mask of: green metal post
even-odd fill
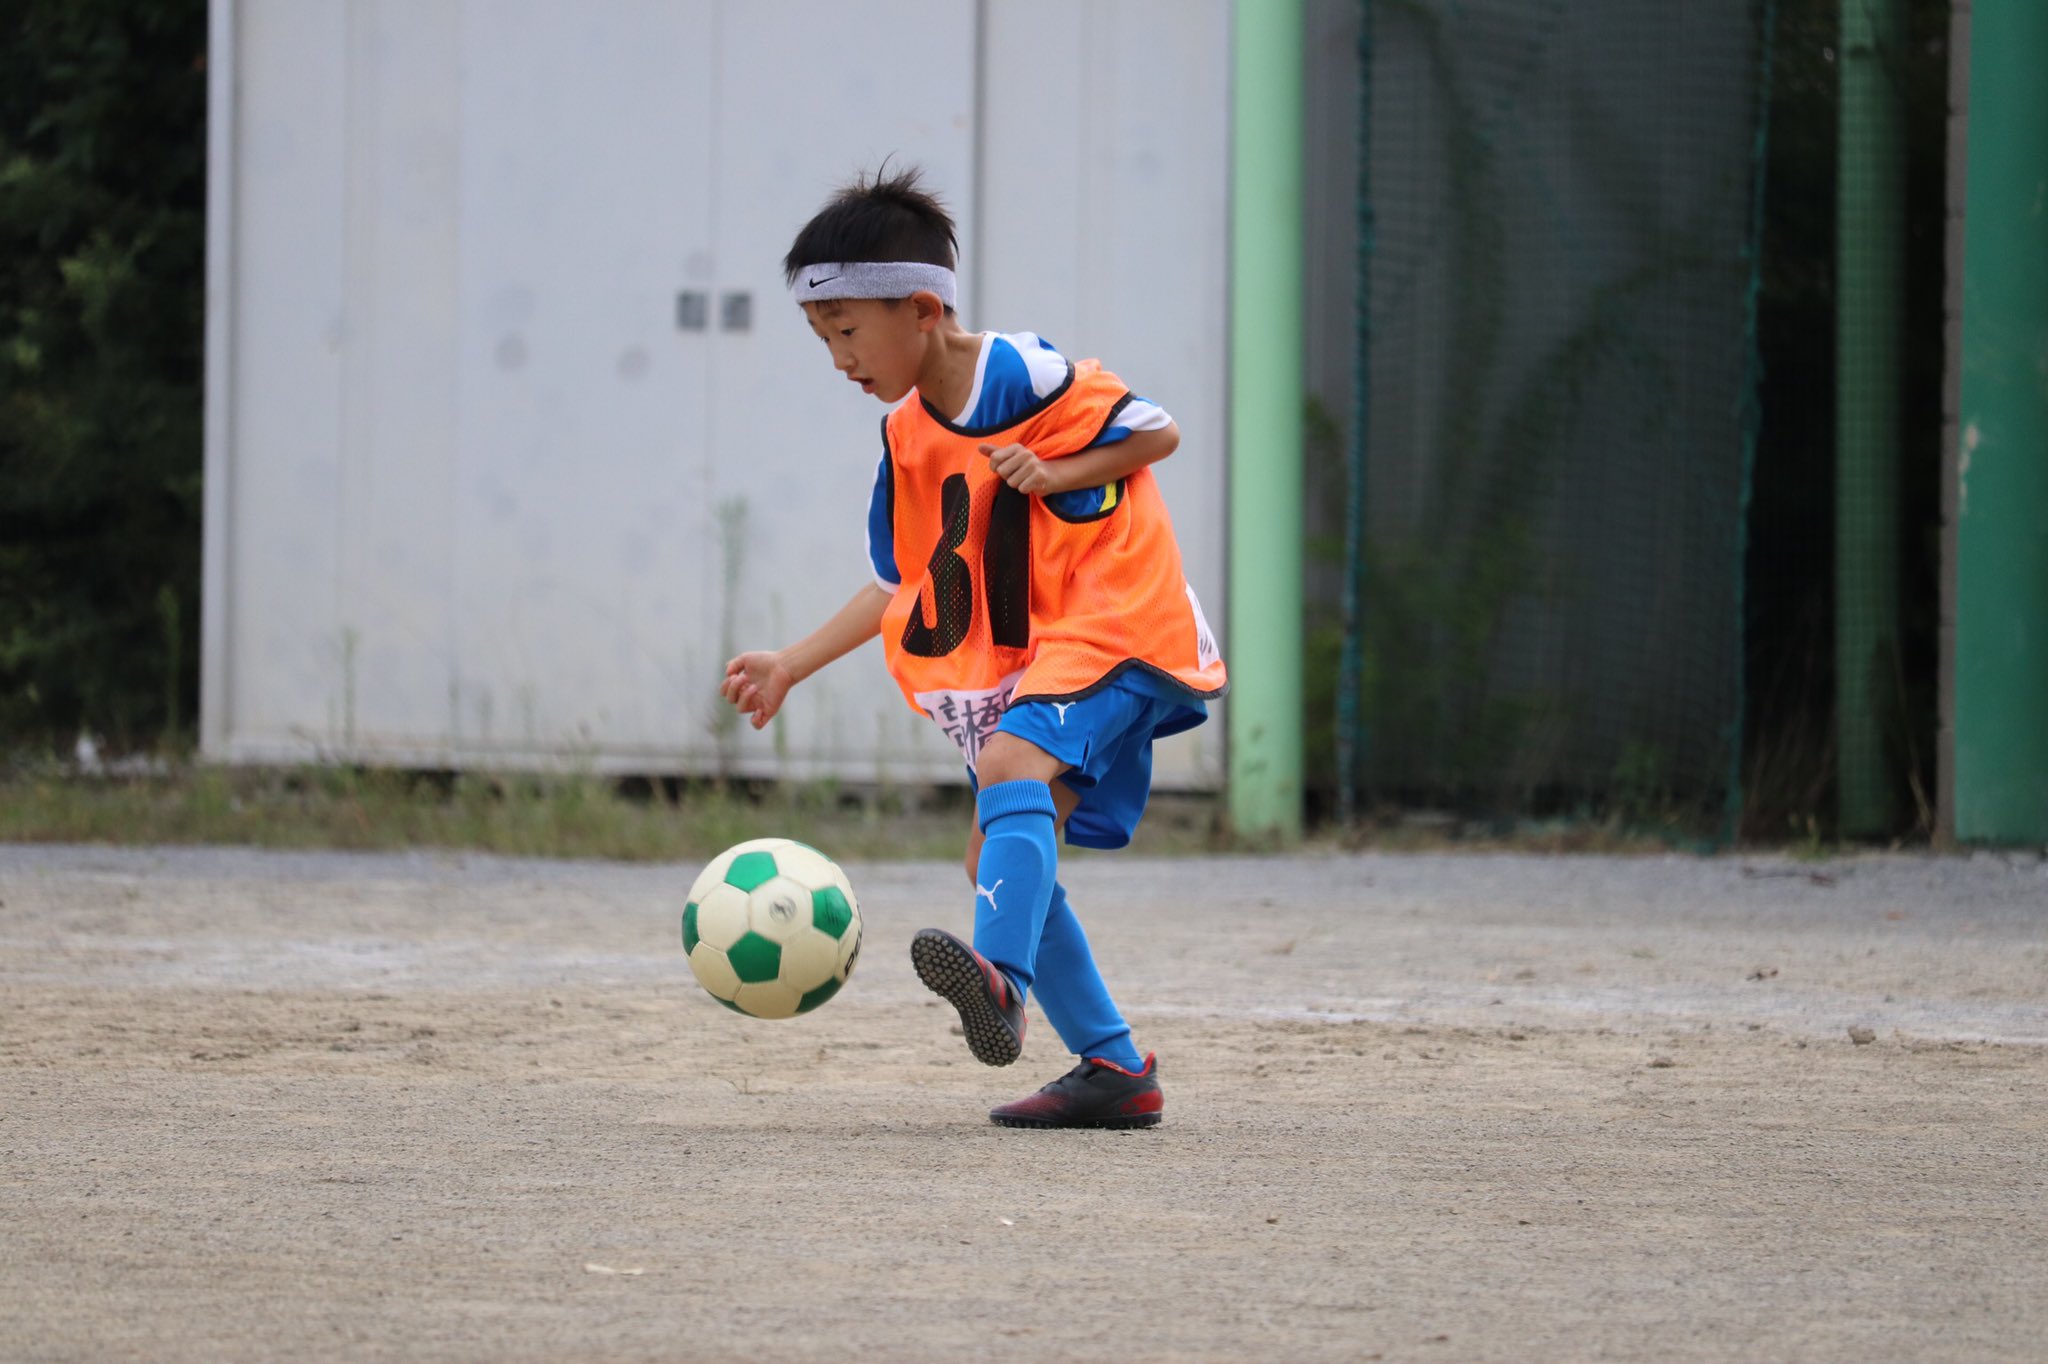
[[[1842,0],[1837,255],[1836,663],[1839,830],[1847,838],[1890,833],[1895,811],[1895,767],[1886,750],[1884,717],[1896,687],[1899,598],[1899,398],[1903,305],[1904,150],[1900,91],[1895,76],[1906,36],[1904,0]]]
[[[1302,573],[1303,447],[1303,0],[1237,0],[1234,11],[1230,330],[1229,591],[1227,658],[1232,681],[1228,709],[1228,798],[1232,822],[1240,834],[1297,839],[1302,825],[1303,591]]]
[[[1956,516],[1953,827],[1960,840],[2048,843],[2048,85],[2040,70],[2048,49],[2048,7],[2037,0],[1976,0],[1971,6]]]

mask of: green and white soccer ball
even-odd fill
[[[682,941],[693,973],[704,988],[727,1007],[758,1018],[780,1019],[811,1011],[829,1000],[849,977],[860,949],[861,921],[854,891],[840,867],[818,850],[789,839],[769,838],[740,843],[717,856],[694,882],[682,918]]]

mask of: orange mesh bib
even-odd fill
[[[1095,440],[1129,396],[1126,387],[1092,360],[1076,363],[1066,385],[1015,424],[993,433],[963,435],[935,419],[919,400],[900,405],[883,423],[891,467],[891,519],[900,584],[880,624],[887,666],[913,708],[937,718],[972,760],[977,735],[956,732],[960,724],[984,738],[1010,699],[1071,700],[1086,695],[1126,668],[1136,667],[1200,700],[1221,696],[1227,687],[1224,665],[1185,575],[1167,510],[1150,470],[1136,471],[1107,492],[1102,509],[1082,518],[1065,517],[1036,496],[1018,493],[992,472],[978,445],[1020,443],[1048,460],[1080,452]],[[963,706],[966,719],[939,711]]]

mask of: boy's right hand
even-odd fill
[[[755,651],[741,654],[728,662],[720,694],[743,714],[750,715],[752,727],[760,730],[774,717],[796,680],[777,652]]]

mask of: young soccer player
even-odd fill
[[[845,188],[801,230],[783,263],[793,296],[841,374],[893,408],[882,423],[883,445],[866,519],[873,580],[813,634],[782,650],[743,653],[729,662],[721,693],[760,729],[776,714],[794,685],[879,633],[889,670],[912,706],[936,721],[961,749],[978,796],[965,864],[975,885],[972,944],[936,927],[915,934],[911,957],[922,982],[957,1008],[971,1053],[992,1066],[1019,1058],[1029,991],[1080,1064],[1033,1095],[990,1112],[998,1125],[1131,1128],[1157,1124],[1163,1108],[1156,1058],[1138,1053],[1057,876],[1056,831],[1077,846],[1115,848],[1128,844],[1148,800],[1152,740],[1197,726],[1226,687],[1225,668],[1184,572],[1167,512],[1149,466],[1175,450],[1179,433],[1167,414],[1090,360],[1071,362],[1035,334],[966,332],[955,316],[955,225],[912,170]]]

